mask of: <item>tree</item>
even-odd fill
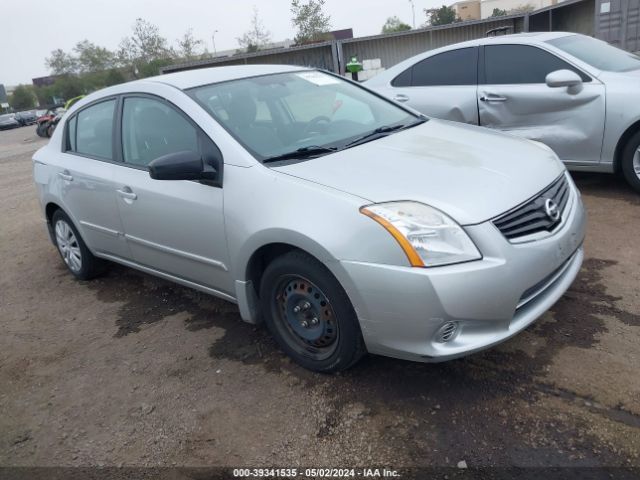
[[[496,8],[494,8],[492,14],[491,13],[490,18],[493,17],[498,17],[505,16],[508,14],[507,10]]]
[[[461,21],[457,15],[454,9],[448,6],[444,5],[440,8],[428,9],[424,9],[427,19],[426,25],[429,26],[443,25],[450,24],[456,22]]]
[[[253,10],[253,14],[251,20],[251,26],[249,31],[245,32],[242,36],[237,38],[238,44],[248,52],[252,52],[257,51],[266,46],[271,42],[271,34],[264,26],[259,18],[258,9],[254,5]]]
[[[60,97],[66,100],[68,100],[77,96],[87,93],[87,89],[85,87],[85,83],[81,77],[74,75],[67,75],[57,78],[51,90],[53,96]]]
[[[382,28],[382,33],[384,34],[403,31],[411,30],[411,26],[401,21],[397,16],[393,16],[388,18]]]
[[[155,60],[165,59],[173,57],[174,53],[168,45],[167,39],[161,36],[157,26],[141,18],[137,18],[133,28],[133,34],[129,37],[125,37],[120,43],[117,55],[120,64],[127,66],[135,66],[141,63],[148,63]]]
[[[292,18],[292,24],[296,27],[297,31],[294,41],[298,44],[321,40],[324,38],[331,28],[330,21],[330,16],[324,13],[322,9],[326,0],[309,0],[305,3],[300,0],[292,0],[291,6]]]
[[[52,75],[59,75],[73,73],[77,70],[77,64],[76,60],[72,55],[65,52],[61,49],[57,49],[52,51],[50,56],[45,59],[45,65],[50,71]]]
[[[115,61],[114,54],[105,48],[97,46],[88,40],[84,40],[77,43],[73,50],[75,53],[75,62],[77,66],[77,70],[81,73],[103,71],[113,67]]]
[[[14,110],[22,110],[34,107],[37,99],[31,87],[26,85],[20,85],[15,88],[13,93],[9,99],[9,103]]]
[[[176,54],[181,58],[189,60],[196,58],[202,55],[202,50],[205,43],[200,39],[195,39],[193,36],[192,29],[188,29],[185,33],[182,38],[178,39],[177,42],[178,48]]]
[[[529,4],[524,4],[510,10],[508,13],[512,15],[532,12],[535,8],[533,5]]]

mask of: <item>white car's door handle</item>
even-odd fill
[[[122,197],[128,200],[135,200],[137,199],[137,195],[131,191],[130,187],[125,187],[122,189],[117,190],[117,193]]]
[[[58,176],[64,180],[69,182],[73,181],[73,176],[69,174],[69,172],[65,170],[64,172],[58,172]]]
[[[503,102],[508,101],[506,97],[490,94],[489,95],[485,95],[481,97],[480,98],[481,101],[486,102]]]
[[[402,94],[398,94],[394,96],[393,99],[398,102],[405,102],[409,101],[409,97],[406,95]]]

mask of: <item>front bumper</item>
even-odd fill
[[[482,260],[437,268],[413,268],[345,261],[339,262],[344,277],[342,281],[358,315],[364,339],[369,352],[417,361],[435,362],[452,359],[485,349],[504,341],[526,328],[554,304],[569,287],[579,272],[583,259],[582,243],[585,235],[585,213],[578,191],[571,181],[571,197],[566,209],[564,222],[558,230],[544,239],[518,244],[509,243],[491,221],[464,228],[484,255]],[[437,339],[440,328],[447,322],[456,322],[456,335],[450,341],[442,342]]]

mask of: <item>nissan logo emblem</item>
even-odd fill
[[[551,199],[546,199],[544,206],[546,215],[553,221],[557,221],[560,217],[560,211],[558,205]]]

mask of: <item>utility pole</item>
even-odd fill
[[[412,9],[413,25],[413,29],[417,28],[416,27],[415,18],[415,7],[414,2],[413,0],[409,0],[409,2],[411,5]]]
[[[218,30],[214,30],[212,36],[213,49],[214,53],[214,57],[218,56],[217,55],[215,40],[215,34],[218,33]]]

